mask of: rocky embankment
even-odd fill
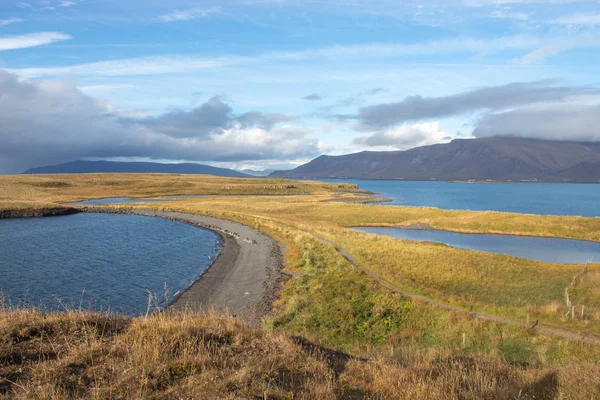
[[[27,209],[4,210],[0,210],[0,219],[17,218],[47,217],[68,215],[75,214],[81,212],[79,209],[68,207],[57,207],[53,208]]]

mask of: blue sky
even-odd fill
[[[396,150],[462,138],[508,135],[565,140],[600,140],[600,1],[572,0],[537,1],[533,0],[332,1],[284,0],[164,1],[150,0],[3,0],[0,4],[0,172],[16,172],[29,167],[84,158],[188,161],[240,168],[286,168],[325,153],[336,154],[366,150]]]

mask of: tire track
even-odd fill
[[[573,340],[592,345],[600,346],[600,337],[564,328],[541,324],[536,323],[530,326],[519,320],[511,318],[504,317],[478,312],[474,312],[463,308],[445,304],[433,299],[417,294],[409,292],[396,285],[360,264],[350,253],[333,242],[321,236],[313,235],[318,240],[333,247],[339,254],[355,267],[390,291],[396,293],[413,300],[420,301],[435,307],[459,313],[468,313],[471,317],[504,324],[519,326],[549,336],[553,336]]]

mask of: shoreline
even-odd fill
[[[0,210],[0,219],[31,218],[49,217],[71,215],[76,214],[82,212],[78,209],[73,207],[66,207],[56,206],[58,207],[45,208],[41,208],[5,210]]]
[[[284,280],[282,251],[275,240],[253,228],[231,221],[202,215],[144,209],[93,207],[84,207],[77,210],[88,213],[123,214],[163,218],[199,227],[217,233],[222,241],[222,251],[194,282],[184,289],[167,305],[166,309],[175,311],[190,310],[194,312],[207,312],[212,311],[231,314],[252,325],[259,326],[264,317],[270,314],[273,308],[272,304],[276,297]]]
[[[62,207],[38,209],[10,210],[0,212],[0,219],[61,216],[83,213],[117,214],[134,215],[161,218],[188,224],[215,232],[223,245],[219,254],[191,284],[174,295],[164,310],[183,311],[228,313],[251,325],[259,326],[263,318],[272,312],[273,305],[281,286],[288,277],[281,271],[284,267],[282,252],[276,240],[248,226],[224,219],[188,213],[160,211],[149,209],[98,207]]]

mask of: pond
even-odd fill
[[[422,230],[398,228],[370,227],[356,227],[352,229],[364,232],[391,237],[404,240],[425,241],[443,243],[456,248],[503,254],[545,262],[560,264],[583,264],[592,259],[600,262],[600,243],[578,240],[507,235],[479,234],[465,234],[436,230]]]

